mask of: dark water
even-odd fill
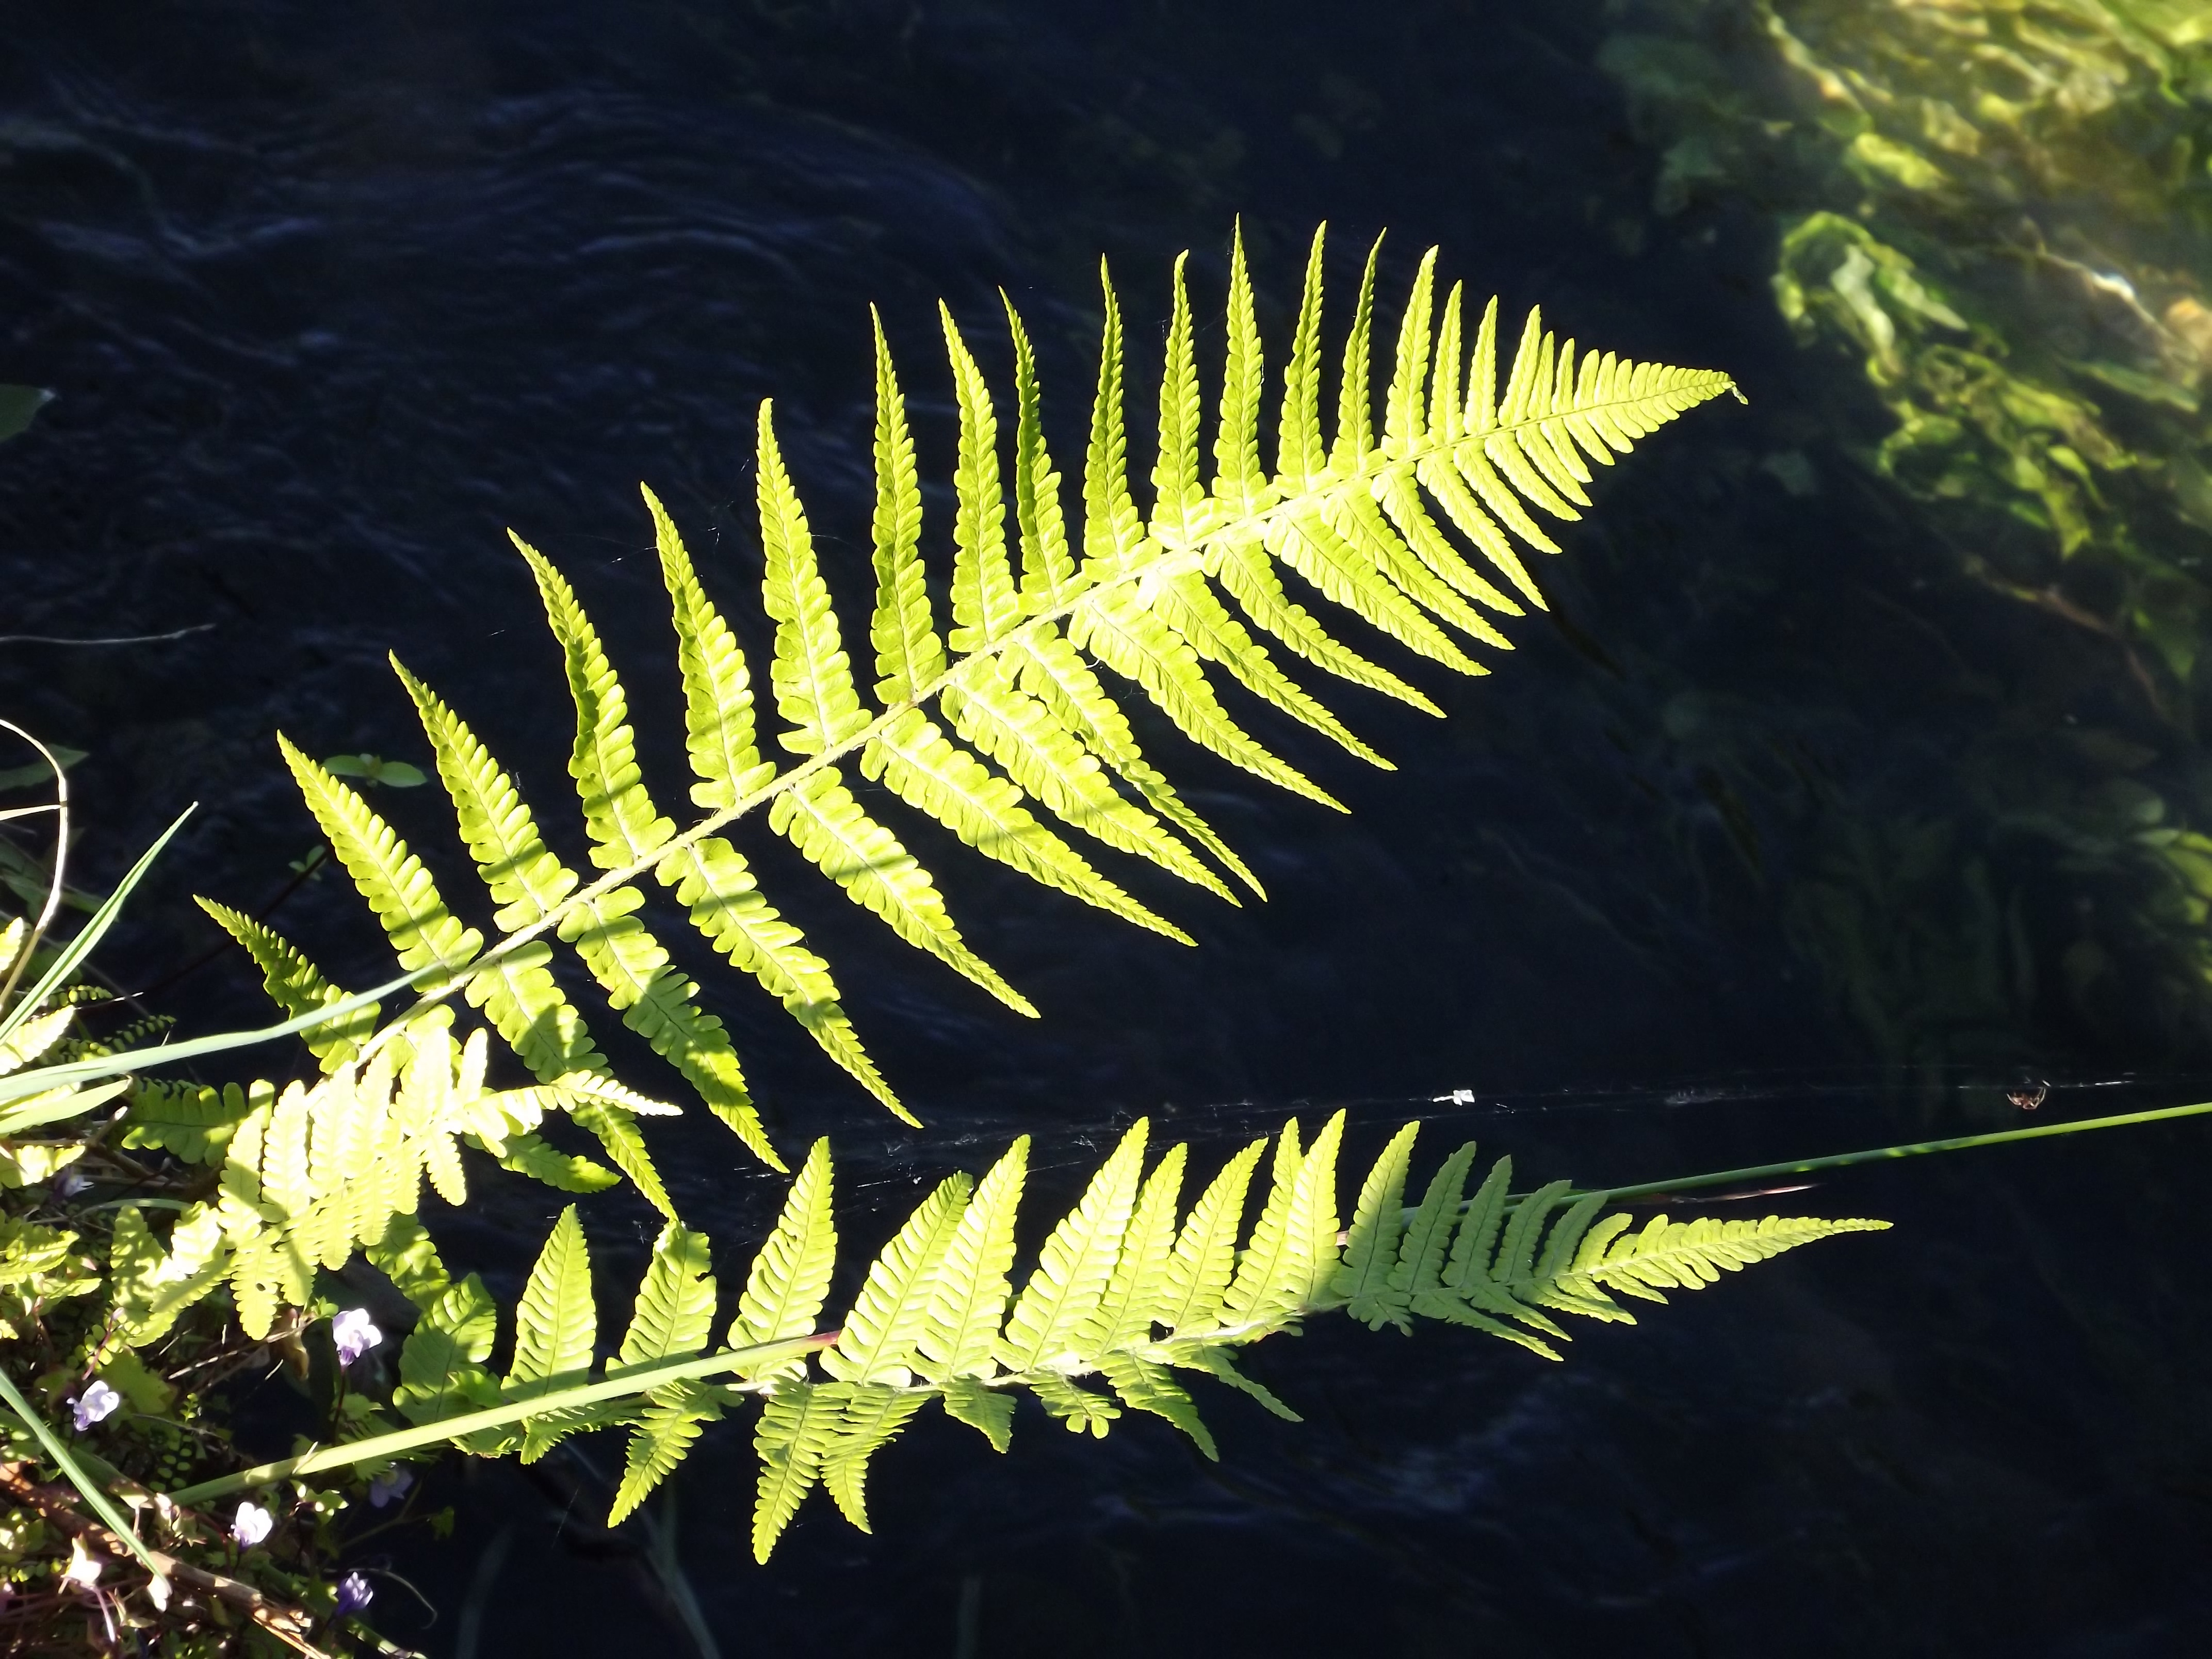
[[[883,309],[918,416],[925,476],[950,476],[933,306],[944,296],[979,339],[1013,295],[1039,340],[1056,453],[1075,454],[1095,329],[1095,258],[1112,258],[1140,360],[1165,312],[1164,270],[1180,248],[1211,304],[1240,212],[1278,343],[1307,233],[1334,227],[1340,291],[1378,228],[1387,293],[1441,242],[1450,274],[1636,357],[1726,368],[1750,409],[1701,410],[1605,480],[1598,511],[1540,572],[1551,617],[1514,629],[1518,650],[1481,684],[1421,676],[1446,722],[1339,698],[1402,770],[1387,775],[1260,723],[1354,811],[1349,819],[1247,786],[1158,733],[1199,807],[1246,854],[1272,902],[1232,908],[1128,876],[1202,941],[1190,952],[988,874],[918,830],[972,941],[1044,1011],[1019,1022],[932,965],[880,949],[860,915],[764,848],[769,889],[842,965],[848,1006],[929,1131],[893,1128],[781,1015],[709,970],[720,1012],[787,1146],[836,1137],[848,1238],[872,1243],[913,1193],[1026,1127],[1071,1197],[1088,1161],[1139,1111],[1164,1115],[1202,1163],[1293,1110],[1355,1103],[1357,1150],[1431,1109],[1528,1170],[1630,1181],[2005,1123],[1989,1085],[2027,1065],[2059,1081],[2047,1114],[2197,1098],[2207,1054],[2144,999],[2085,1012],[2040,983],[1941,1042],[1886,1040],[1839,1000],[1838,959],[1894,963],[1899,996],[1927,1006],[1954,918],[1916,909],[1894,828],[1946,827],[1932,856],[2022,893],[2023,959],[2074,927],[2081,892],[1976,817],[1958,780],[1994,730],[2038,767],[2080,729],[2167,752],[2118,664],[2072,629],[1954,580],[1845,448],[1881,421],[1799,356],[1764,282],[1772,229],[1749,209],[1654,222],[1653,161],[1591,64],[1606,23],[1596,8],[17,5],[0,63],[0,373],[60,399],[0,459],[0,632],[64,635],[212,630],[132,651],[5,647],[0,713],[91,753],[81,854],[89,879],[201,802],[107,966],[133,984],[166,980],[211,942],[192,891],[256,906],[283,887],[313,828],[282,781],[272,732],[318,751],[426,757],[383,661],[392,648],[464,709],[538,803],[563,792],[568,714],[511,524],[575,580],[624,672],[663,801],[681,799],[663,606],[635,484],[665,498],[733,610],[758,568],[749,526],[751,420],[776,397],[779,426],[842,597],[863,615],[868,301]],[[2184,1125],[1837,1178],[1804,1203],[1899,1229],[1796,1255],[1645,1320],[1583,1334],[1564,1367],[1449,1333],[1411,1342],[1325,1324],[1253,1364],[1308,1413],[1302,1427],[1205,1401],[1224,1453],[1206,1467],[1162,1425],[1126,1425],[1104,1445],[1024,1416],[1009,1459],[932,1418],[878,1461],[872,1539],[811,1506],[770,1567],[746,1549],[751,1454],[742,1428],[710,1437],[676,1484],[673,1537],[586,1524],[604,1512],[586,1470],[451,1478],[452,1547],[377,1553],[441,1609],[434,1625],[395,1584],[379,1603],[393,1638],[440,1654],[684,1651],[654,1548],[680,1571],[728,1656],[805,1644],[850,1653],[2173,1653],[2212,1631],[2212,1436],[2203,1408],[2201,1132]],[[660,1143],[679,1206],[724,1249],[727,1280],[776,1197],[705,1117]],[[380,977],[379,941],[336,881],[314,883],[276,919],[337,976]],[[1808,929],[1801,900],[1841,845],[1921,951]],[[519,1274],[553,1206],[514,1184],[445,1231],[450,1259]],[[228,961],[164,993],[194,1030],[258,1012]],[[602,1209],[610,1285],[642,1258],[643,1210]],[[459,894],[434,799],[387,804]],[[1787,492],[1765,459],[1805,456],[1818,492]]]

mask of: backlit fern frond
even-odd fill
[[[1163,1418],[1213,1458],[1217,1448],[1178,1372],[1208,1375],[1296,1421],[1292,1409],[1237,1367],[1240,1350],[1335,1308],[1376,1327],[1431,1319],[1468,1325],[1557,1359],[1560,1314],[1634,1323],[1608,1291],[1654,1300],[1811,1241],[1887,1223],[1775,1217],[1753,1221],[1599,1219],[1606,1194],[1569,1198],[1564,1182],[1516,1199],[1503,1158],[1467,1200],[1474,1145],[1453,1152],[1411,1210],[1403,1206],[1418,1126],[1401,1128],[1366,1173],[1348,1230],[1336,1228],[1341,1112],[1303,1146],[1293,1122],[1276,1139],[1269,1188],[1247,1231],[1248,1188],[1266,1142],[1242,1148],[1178,1219],[1188,1148],[1176,1145],[1146,1170],[1147,1123],[1135,1123],[1047,1238],[1017,1295],[1009,1285],[1028,1145],[1020,1141],[978,1182],[954,1175],[931,1190],[860,1277],[856,1299],[836,1326],[816,1328],[835,1264],[827,1143],[817,1143],[793,1185],[777,1225],[752,1262],[726,1347],[710,1346],[716,1296],[704,1238],[672,1224],[658,1242],[619,1352],[595,1364],[589,1255],[573,1208],[557,1222],[514,1310],[514,1359],[504,1379],[486,1369],[500,1317],[477,1279],[453,1285],[413,1224],[398,1221],[369,1255],[423,1313],[401,1352],[398,1409],[475,1452],[534,1451],[583,1428],[628,1425],[629,1444],[612,1520],[629,1515],[682,1460],[703,1425],[762,1395],[753,1545],[763,1560],[816,1485],[863,1528],[869,1463],[931,1400],[1006,1450],[1018,1395],[1027,1395],[1073,1431],[1104,1436],[1127,1411]],[[426,1437],[404,1430],[173,1494],[180,1504],[322,1468],[416,1450]]]
[[[403,668],[462,836],[495,908],[491,943],[449,908],[421,860],[363,799],[288,743],[285,754],[332,847],[433,1000],[461,988],[542,1082],[604,1069],[597,1048],[549,969],[555,942],[571,947],[620,1014],[761,1158],[777,1165],[726,1028],[646,922],[647,878],[666,888],[714,947],[773,995],[866,1091],[905,1115],[846,1015],[829,967],[767,896],[732,831],[758,818],[893,933],[1024,1014],[1036,1011],[967,941],[936,877],[855,789],[853,772],[981,852],[1046,886],[1182,943],[1189,933],[1132,891],[1109,860],[1136,860],[1227,898],[1252,872],[1135,741],[1127,708],[1132,692],[1157,707],[1184,737],[1253,775],[1330,807],[1334,796],[1246,728],[1252,709],[1285,714],[1372,764],[1389,763],[1351,728],[1349,704],[1301,684],[1294,665],[1437,714],[1437,704],[1379,658],[1398,648],[1464,674],[1487,672],[1474,653],[1509,647],[1498,625],[1543,602],[1518,547],[1557,551],[1538,516],[1572,521],[1589,507],[1593,472],[1665,422],[1735,386],[1724,374],[1629,362],[1558,340],[1533,311],[1502,374],[1494,300],[1467,337],[1462,289],[1437,298],[1436,253],[1424,257],[1393,331],[1377,307],[1377,252],[1370,251],[1340,348],[1324,343],[1322,235],[1316,232],[1273,414],[1273,468],[1261,457],[1271,391],[1242,238],[1231,243],[1220,397],[1206,406],[1185,260],[1175,262],[1144,505],[1132,480],[1128,373],[1119,303],[1110,283],[1077,497],[1052,457],[1034,348],[1011,301],[1004,305],[1012,391],[994,393],[988,343],[939,307],[957,424],[949,526],[927,524],[904,391],[881,319],[874,323],[873,497],[869,569],[827,568],[764,402],[754,443],[769,732],[753,671],[668,511],[646,492],[672,618],[696,817],[683,825],[656,805],[640,765],[626,687],[567,579],[519,537],[562,657],[576,731],[570,761],[592,879],[554,854],[513,781],[455,712]],[[1290,1193],[1264,1235],[1268,1262],[1222,1287],[1235,1311],[1261,1318],[1305,1293],[1323,1214]],[[289,1008],[331,996],[234,913],[222,912]],[[592,1115],[611,1156],[666,1211],[634,1124],[614,1105]],[[875,593],[864,634],[874,672],[860,675],[832,590],[870,575]],[[359,1022],[318,1039],[327,1065],[374,1041]],[[949,633],[933,612],[930,564],[947,580]],[[1338,638],[1341,612],[1370,637]]]

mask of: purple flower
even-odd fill
[[[81,1433],[109,1416],[120,1407],[123,1399],[117,1391],[103,1381],[94,1380],[72,1403],[72,1419],[76,1431]]]
[[[264,1542],[272,1529],[275,1520],[269,1510],[250,1501],[243,1501],[237,1506],[231,1530],[232,1536],[241,1547],[251,1548]]]
[[[64,1170],[54,1181],[53,1188],[57,1196],[63,1199],[73,1198],[88,1188],[92,1184],[91,1178],[82,1170],[73,1167]]]
[[[348,1573],[340,1582],[337,1593],[336,1613],[340,1617],[349,1616],[368,1607],[374,1599],[373,1589],[362,1574],[356,1571]]]
[[[367,1494],[372,1506],[380,1509],[404,1497],[415,1482],[411,1472],[404,1467],[395,1466],[374,1477]]]
[[[367,1309],[356,1308],[342,1310],[332,1319],[332,1334],[341,1366],[349,1366],[356,1361],[369,1349],[380,1345],[384,1334],[373,1323]]]

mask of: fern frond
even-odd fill
[[[1569,1202],[1564,1181],[1513,1201],[1508,1159],[1496,1164],[1455,1227],[1474,1146],[1452,1152],[1410,1215],[1402,1207],[1418,1126],[1401,1127],[1366,1171],[1344,1248],[1336,1248],[1336,1163],[1346,1118],[1340,1112],[1304,1147],[1292,1124],[1276,1139],[1269,1195],[1241,1259],[1234,1252],[1246,1188],[1266,1141],[1242,1149],[1176,1227],[1186,1149],[1175,1146],[1145,1176],[1146,1122],[1134,1124],[1055,1227],[1001,1331],[1028,1143],[1018,1142],[975,1188],[957,1174],[935,1187],[875,1260],[840,1330],[813,1330],[834,1268],[827,1142],[813,1147],[750,1275],[727,1349],[706,1353],[714,1300],[705,1239],[671,1224],[658,1241],[618,1352],[594,1382],[588,1255],[572,1207],[554,1228],[517,1305],[514,1358],[503,1383],[486,1371],[498,1314],[476,1279],[451,1283],[417,1224],[394,1218],[369,1253],[424,1314],[402,1351],[397,1408],[418,1425],[457,1419],[441,1434],[477,1454],[532,1456],[578,1429],[625,1421],[633,1426],[612,1521],[627,1516],[685,1455],[703,1425],[748,1393],[763,1394],[753,1547],[764,1559],[816,1483],[863,1529],[870,1461],[931,1397],[1005,1451],[1019,1390],[1075,1433],[1103,1436],[1127,1411],[1161,1417],[1214,1458],[1218,1449],[1175,1371],[1210,1376],[1291,1422],[1298,1413],[1240,1367],[1241,1348],[1339,1306],[1373,1326],[1430,1317],[1482,1330],[1554,1359],[1565,1333],[1547,1311],[1632,1323],[1608,1291],[1654,1300],[1816,1239],[1885,1224],[1788,1218],[1631,1224],[1595,1192]],[[134,1206],[117,1218],[117,1330],[127,1340],[152,1340],[169,1279],[199,1295],[221,1275],[228,1223],[204,1206],[182,1218],[167,1259]],[[301,1157],[315,1164],[314,1116],[328,1097],[294,1088],[240,1127],[226,1170],[225,1206],[292,1192]],[[417,1429],[322,1450],[175,1495],[185,1502],[286,1474],[416,1449]],[[453,1068],[457,1094],[471,1082],[466,1060]],[[448,1064],[437,1038],[416,1051]]]
[[[1368,762],[1387,765],[1333,703],[1286,672],[1289,658],[1434,714],[1435,701],[1336,634],[1321,601],[1454,672],[1486,672],[1468,646],[1510,648],[1493,621],[1543,602],[1519,550],[1559,550],[1537,516],[1571,521],[1589,509],[1594,467],[1732,384],[1724,374],[1630,362],[1556,337],[1531,311],[1501,386],[1495,301],[1467,338],[1464,289],[1455,283],[1438,306],[1436,250],[1423,254],[1391,336],[1378,301],[1379,242],[1368,251],[1339,355],[1323,349],[1324,228],[1314,235],[1280,393],[1272,470],[1259,457],[1267,372],[1241,229],[1231,246],[1220,401],[1209,411],[1201,392],[1188,258],[1174,264],[1146,503],[1132,489],[1121,307],[1102,264],[1103,331],[1082,476],[1079,563],[1044,432],[1036,357],[1018,313],[1003,296],[1014,373],[1005,404],[946,307],[939,312],[959,430],[951,482],[950,647],[932,613],[920,465],[882,319],[874,318],[873,707],[862,697],[806,514],[763,402],[757,417],[757,493],[778,743],[796,765],[764,758],[750,668],[659,499],[645,493],[674,628],[697,820],[682,827],[656,808],[639,768],[625,690],[568,583],[519,537],[559,647],[578,723],[571,763],[598,878],[586,884],[548,851],[512,782],[448,708],[407,678],[504,932],[493,951],[446,909],[420,863],[358,797],[289,750],[309,803],[410,969],[435,969],[424,994],[437,1001],[459,982],[544,1084],[604,1069],[596,1048],[548,972],[545,933],[574,945],[620,1012],[763,1158],[776,1164],[726,1030],[646,925],[641,879],[650,871],[719,951],[775,995],[844,1068],[895,1112],[903,1109],[853,1031],[826,964],[767,897],[729,825],[757,811],[858,905],[1021,1012],[1035,1012],[963,939],[938,879],[849,787],[849,769],[1030,878],[1178,940],[1189,936],[1067,842],[1047,817],[1227,896],[1207,859],[1258,891],[1250,871],[1135,743],[1120,682],[1132,683],[1186,738],[1257,776],[1329,807],[1340,803],[1231,713],[1219,676]],[[1402,1319],[1415,1296],[1504,1304],[1494,1257],[1461,1285],[1447,1267],[1398,1305],[1388,1249],[1361,1265],[1364,1310]],[[1323,1269],[1279,1216],[1264,1255],[1291,1248],[1282,1283],[1235,1297],[1264,1322],[1297,1300],[1297,1274]],[[590,1125],[650,1200],[669,1207],[634,1127],[607,1103]],[[331,999],[271,939],[252,942],[280,996]],[[441,1191],[461,1190],[459,1161],[433,1137],[421,1154]],[[366,1025],[326,1035],[333,1063]],[[1334,379],[1330,431],[1323,433],[1323,375]]]

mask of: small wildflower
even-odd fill
[[[342,1310],[332,1320],[332,1334],[340,1364],[347,1367],[358,1360],[367,1351],[381,1344],[384,1334],[372,1322],[368,1310],[362,1307]]]
[[[54,1194],[64,1200],[73,1198],[84,1191],[92,1185],[91,1178],[80,1169],[70,1166],[56,1177],[53,1185]]]
[[[373,1601],[374,1592],[365,1577],[357,1571],[344,1576],[337,1587],[336,1611],[338,1617],[348,1616],[366,1608]]]
[[[82,1433],[112,1414],[122,1404],[122,1398],[115,1389],[103,1381],[94,1380],[72,1404],[72,1419],[76,1431]]]
[[[240,1547],[249,1549],[265,1541],[273,1528],[274,1518],[268,1510],[250,1501],[244,1501],[238,1505],[231,1529],[232,1536]]]
[[[64,1583],[89,1590],[96,1584],[105,1564],[103,1560],[87,1551],[82,1538],[72,1537],[70,1559],[62,1577]]]
[[[404,1496],[414,1483],[414,1477],[410,1470],[403,1467],[396,1466],[375,1476],[370,1484],[367,1496],[372,1506],[380,1509]]]

